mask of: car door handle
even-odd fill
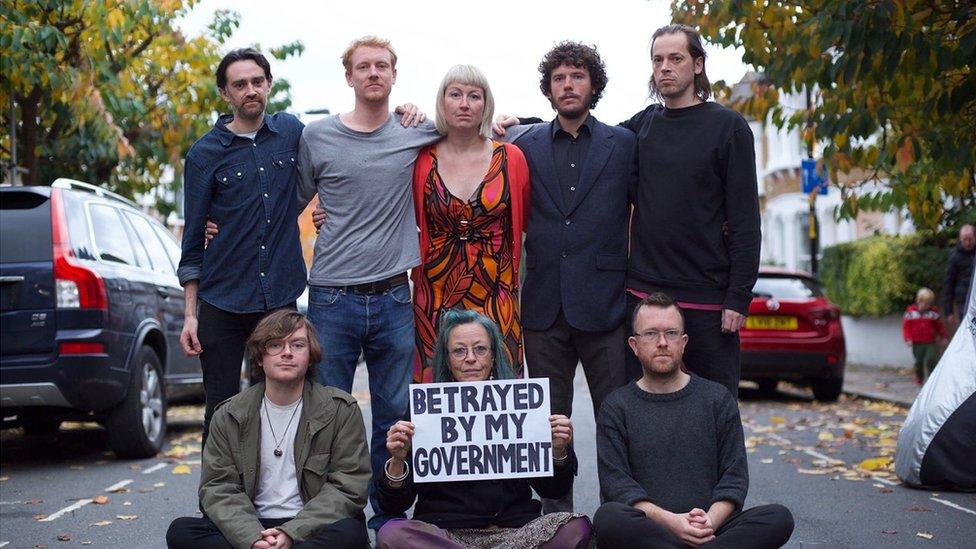
[[[21,282],[25,280],[25,276],[0,276],[0,284],[7,284]]]

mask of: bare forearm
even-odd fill
[[[735,510],[735,506],[732,502],[724,500],[720,500],[711,505],[707,512],[713,527],[716,530],[722,525]]]
[[[196,318],[197,314],[197,298],[199,281],[195,280],[187,282],[184,286],[184,298],[185,302],[184,307],[184,318]]]
[[[648,501],[640,501],[633,504],[634,507],[642,511],[648,519],[650,519],[660,524],[665,524],[665,517],[670,513],[658,506]]]

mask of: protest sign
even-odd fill
[[[548,378],[511,380],[410,384],[411,420],[415,425],[412,462],[414,481],[418,483],[553,476],[553,464],[551,429],[549,421],[550,407]]]

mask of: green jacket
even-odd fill
[[[306,381],[303,393],[303,405],[294,445],[295,464],[300,493],[304,506],[295,518],[278,527],[296,542],[303,541],[319,528],[342,519],[361,516],[366,502],[371,471],[362,416],[356,400],[341,390]],[[204,447],[199,495],[202,509],[235,548],[249,549],[263,530],[253,503],[258,483],[260,436],[261,432],[260,407],[264,393],[264,383],[260,383],[218,405],[211,422],[209,436]]]

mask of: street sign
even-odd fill
[[[817,189],[819,194],[826,195],[828,190],[825,175],[822,171],[817,169],[817,163],[815,159],[807,159],[801,160],[801,169],[802,191],[806,195]]]

